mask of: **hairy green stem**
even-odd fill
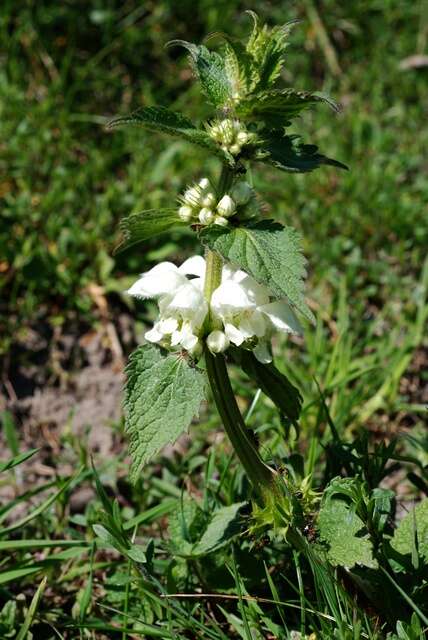
[[[237,405],[228,374],[224,355],[212,355],[207,348],[205,355],[206,365],[208,377],[215,402],[226,432],[251,482],[259,497],[263,500],[273,494],[277,475],[275,471],[264,463],[250,438],[242,416]]]
[[[214,355],[206,348],[205,357],[208,377],[214,399],[226,432],[244,468],[260,499],[264,502],[274,494],[275,483],[277,475],[275,471],[265,464],[259,454],[249,435],[236,401],[227,371],[225,358],[222,354]],[[207,249],[205,256],[206,262],[206,273],[204,285],[204,295],[209,304],[213,292],[221,283],[222,268],[223,264],[220,255]],[[229,189],[233,182],[234,175],[232,170],[224,164],[217,191],[218,197],[222,197]],[[215,326],[210,317],[211,329]]]

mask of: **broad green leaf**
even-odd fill
[[[185,227],[187,225],[181,221],[178,215],[177,208],[168,208],[166,209],[152,209],[133,214],[123,219],[120,223],[120,229],[122,233],[122,239],[115,251],[117,252],[122,251],[151,237],[165,232],[175,226]]]
[[[234,161],[232,156],[222,150],[208,134],[205,130],[196,128],[190,120],[180,113],[172,111],[162,106],[154,106],[150,107],[143,107],[128,115],[118,117],[109,122],[107,128],[113,128],[125,125],[137,125],[154,132],[162,132],[179,137],[187,141],[207,149],[224,160],[233,163]]]
[[[200,404],[205,396],[205,378],[203,372],[192,366],[179,354],[168,354],[153,345],[141,345],[131,356],[126,369],[127,377],[125,400],[125,428],[130,440],[130,452],[132,459],[130,475],[132,481],[136,482],[144,465],[168,443],[175,441],[182,432],[188,428],[194,416],[198,414]]]
[[[423,560],[424,564],[428,564],[428,497],[421,502],[415,508],[402,519],[391,541],[391,546],[399,553],[405,555],[412,555],[416,552],[419,557]]]
[[[293,424],[296,424],[300,414],[302,403],[302,398],[298,389],[272,364],[263,364],[259,362],[252,352],[241,349],[230,349],[233,358],[241,367],[248,376],[255,381],[257,385],[274,403],[282,414],[286,416]]]
[[[240,512],[246,503],[237,503],[229,506],[220,508],[213,513],[204,533],[198,542],[193,548],[192,555],[204,555],[212,552],[220,548],[226,544],[241,531],[241,521]]]
[[[222,255],[224,259],[237,265],[252,276],[258,282],[266,285],[274,296],[278,298],[285,298],[304,316],[310,321],[314,321],[313,314],[307,306],[304,299],[304,278],[306,274],[305,265],[306,261],[301,251],[300,242],[300,237],[294,229],[269,220],[255,223],[247,226],[231,229],[214,226],[205,228],[200,235],[202,242],[210,248]]]
[[[257,160],[274,166],[279,169],[289,172],[309,172],[324,164],[346,169],[346,165],[325,156],[319,153],[317,146],[302,143],[297,135],[288,136],[283,134],[282,131],[275,130],[261,134],[264,139],[259,148]]]
[[[207,516],[195,500],[186,496],[179,502],[177,502],[176,510],[172,513],[169,519],[169,533],[171,543],[176,553],[187,556],[191,556],[194,544],[202,535],[207,525]]]
[[[337,110],[335,103],[326,97],[319,94],[309,92],[299,91],[291,88],[280,90],[272,90],[263,92],[250,96],[239,103],[236,109],[237,115],[244,119],[250,119],[261,120],[270,128],[277,128],[286,126],[288,120],[296,116],[305,109],[318,103],[327,103],[333,108]]]
[[[215,52],[211,51],[202,45],[198,45],[182,40],[175,40],[170,43],[182,46],[188,50],[192,62],[192,66],[201,84],[203,91],[213,106],[218,107],[223,107],[229,104],[232,98],[232,86],[226,71],[225,60],[222,56]]]
[[[320,539],[328,544],[329,548],[327,554],[331,564],[351,568],[357,564],[373,568],[377,568],[377,563],[373,556],[372,544],[363,522],[348,506],[344,501],[336,499],[328,499],[321,508],[318,518],[318,524]]]

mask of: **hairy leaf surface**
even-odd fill
[[[157,347],[150,345],[142,345],[131,355],[126,369],[127,377],[125,400],[125,428],[130,440],[129,448],[132,459],[130,475],[132,481],[136,482],[144,465],[168,443],[174,442],[181,433],[188,428],[193,418],[198,415],[200,403],[205,398],[205,375],[199,370],[190,366],[184,358],[177,354],[167,354]]]
[[[232,97],[232,86],[225,65],[225,60],[222,56],[202,45],[198,45],[182,40],[175,40],[170,44],[177,44],[187,49],[190,55],[194,71],[200,82],[203,90],[209,101],[216,107],[221,107],[227,105],[230,101]]]
[[[174,226],[188,226],[178,218],[177,208],[168,208],[166,209],[152,209],[133,214],[121,220],[120,225],[120,229],[122,233],[122,238],[120,243],[116,249],[116,252],[122,251],[151,237],[165,232]]]
[[[237,114],[244,119],[252,119],[261,120],[269,127],[274,128],[286,126],[288,120],[298,115],[305,109],[319,103],[327,103],[337,111],[337,105],[328,98],[319,94],[309,92],[299,91],[291,88],[280,90],[272,90],[263,92],[250,96],[239,103],[236,110]]]
[[[283,135],[282,131],[272,131],[264,135],[264,140],[262,144],[259,148],[259,156],[257,159],[265,163],[270,164],[279,169],[289,172],[309,172],[324,164],[331,165],[346,169],[346,165],[320,154],[316,145],[303,144],[300,140],[299,136],[294,135],[292,136]]]
[[[180,113],[172,111],[162,106],[153,106],[151,107],[143,107],[128,115],[118,117],[114,119],[108,124],[108,128],[113,128],[126,125],[137,125],[154,132],[161,132],[180,137],[187,141],[207,149],[219,156],[225,161],[232,163],[234,162],[233,157],[229,154],[223,151],[208,134],[205,130],[196,128],[190,120]]]
[[[313,315],[306,303],[304,297],[304,278],[306,274],[305,265],[306,261],[301,251],[299,234],[292,228],[283,226],[272,221],[262,221],[245,227],[241,227],[231,230],[219,227],[209,227],[202,231],[200,236],[203,243],[213,250],[221,254],[224,259],[237,265],[252,276],[255,280],[267,286],[276,298],[285,298],[304,316],[310,321],[314,321]]]

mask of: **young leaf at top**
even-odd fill
[[[285,227],[278,223],[268,220],[233,229],[214,226],[205,228],[200,235],[201,241],[212,250],[218,252],[224,259],[237,265],[252,276],[255,280],[269,288],[273,296],[280,298],[287,298],[292,306],[311,322],[314,322],[314,318],[304,299],[304,279],[306,275],[305,265],[306,261],[301,251],[299,234],[292,227]]]
[[[231,102],[232,96],[232,86],[225,65],[225,59],[219,54],[208,49],[202,45],[196,45],[187,41],[175,40],[169,43],[182,46],[188,50],[194,71],[200,82],[204,92],[211,104],[216,107],[225,107]]]
[[[265,131],[260,135],[263,139],[262,143],[259,147],[257,160],[267,164],[270,164],[281,170],[289,172],[308,172],[317,168],[323,164],[336,166],[340,168],[347,169],[346,165],[340,162],[318,153],[318,147],[314,145],[304,144],[300,141],[300,137],[296,135],[284,135],[283,131],[275,130],[270,131]]]
[[[289,22],[281,26],[277,26],[270,29],[265,25],[259,26],[258,16],[252,11],[247,12],[252,18],[254,23],[253,30],[247,42],[246,49],[253,59],[253,65],[257,70],[258,78],[254,88],[255,91],[261,91],[272,87],[279,76],[284,63],[284,57],[285,51],[288,45],[288,36],[292,27],[296,21]]]
[[[196,128],[190,120],[180,113],[172,111],[162,106],[153,106],[149,107],[143,107],[128,115],[118,117],[110,121],[106,127],[113,128],[120,126],[129,125],[141,126],[149,131],[167,133],[174,136],[180,137],[187,141],[207,149],[216,155],[220,156],[223,161],[234,164],[233,156],[224,151],[219,145],[218,146],[205,130]]]
[[[174,442],[183,431],[187,429],[193,419],[198,413],[200,404],[205,396],[205,376],[199,369],[190,366],[185,359],[178,354],[166,354],[158,348],[151,345],[142,345],[131,355],[126,369],[127,379],[125,394],[125,429],[130,439],[130,452],[132,460],[130,475],[131,481],[135,482],[145,464],[169,442]]]
[[[248,377],[254,380],[259,388],[272,400],[281,413],[285,416],[296,426],[300,414],[302,403],[302,398],[298,389],[272,364],[264,364],[258,361],[253,352],[242,349],[230,348],[229,352],[236,363],[239,364]]]
[[[122,238],[115,251],[116,253],[124,250],[151,237],[165,232],[175,226],[188,227],[179,217],[176,208],[167,208],[165,209],[152,209],[133,214],[121,220],[120,225],[120,229],[122,233]]]

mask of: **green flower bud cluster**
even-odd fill
[[[238,120],[228,118],[220,121],[216,121],[212,124],[206,126],[209,134],[222,148],[224,150],[235,156],[240,154],[243,147],[253,142],[256,138],[255,134],[248,131],[243,123]]]
[[[259,207],[253,190],[248,183],[242,181],[235,183],[231,190],[230,194],[224,194],[219,201],[206,177],[188,188],[179,199],[180,205],[178,212],[180,219],[191,224],[196,224],[206,226],[214,224],[225,227],[229,225],[229,219],[238,213],[240,219],[247,219],[253,217],[259,213]]]

